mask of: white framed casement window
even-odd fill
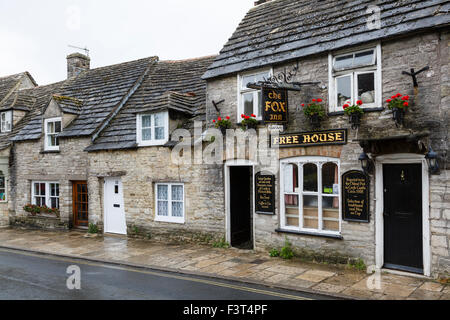
[[[59,209],[59,199],[60,195],[59,188],[59,182],[46,182],[32,181],[32,188],[31,192],[32,196],[32,204],[39,206],[46,206],[50,208],[55,208]]]
[[[0,203],[7,202],[7,180],[5,176],[0,175]]]
[[[6,111],[0,113],[0,132],[11,132],[12,128],[12,111]]]
[[[329,90],[330,112],[334,112],[343,111],[343,105],[347,104],[354,105],[359,100],[363,101],[363,108],[382,108],[381,55],[381,44],[378,45],[357,51],[349,52],[333,55],[329,54]]]
[[[262,120],[262,114],[261,105],[262,95],[261,90],[247,88],[247,84],[267,80],[271,77],[273,73],[272,69],[266,70],[257,72],[238,74],[238,102],[237,123],[242,121],[241,115],[244,114],[250,117],[252,114],[256,115],[256,119]]]
[[[340,180],[340,164],[339,159],[323,157],[296,157],[298,158],[284,159],[280,161],[280,169],[281,193],[280,197],[281,219],[280,224],[282,230],[306,232],[329,235],[340,235],[341,229],[341,203]]]
[[[184,184],[176,183],[157,183],[155,187],[156,211],[155,217],[155,221],[181,223],[181,224],[185,222],[184,189]]]
[[[163,145],[168,142],[169,138],[169,120],[168,111],[150,114],[141,114],[137,115],[137,140],[138,146],[150,146]]]
[[[61,117],[57,117],[59,118],[53,118],[45,119],[44,123],[45,141],[44,143],[45,145],[44,149],[48,151],[59,151],[59,141],[58,134],[62,132],[62,121]]]

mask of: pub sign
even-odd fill
[[[283,124],[288,124],[288,94],[287,90],[283,89],[278,89],[266,88],[262,87],[262,101],[263,119],[264,123]]]
[[[275,175],[265,175],[260,172],[256,174],[255,181],[255,191],[256,213],[267,214],[275,214],[274,208],[275,200]]]
[[[353,170],[347,172],[342,175],[342,189],[343,195],[342,197],[343,219],[347,221],[366,222],[370,222],[369,207],[369,177],[361,171]]]
[[[330,130],[310,132],[294,133],[281,134],[278,136],[271,136],[271,146],[288,147],[304,147],[321,145],[346,144],[347,142],[347,129],[333,129],[335,130]]]

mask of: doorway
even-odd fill
[[[109,233],[127,235],[127,230],[124,206],[123,193],[123,189],[122,182],[120,178],[105,178],[104,187],[104,225],[105,233]]]
[[[252,176],[253,170],[252,166],[229,166],[229,228],[230,242],[231,246],[243,249],[253,249],[253,241],[252,232],[253,226],[252,219],[253,217],[251,213],[252,209],[252,197],[251,193],[252,187]]]
[[[421,164],[383,164],[384,220],[384,266],[388,268],[418,273],[423,274],[423,255],[422,232],[422,168]]]
[[[81,228],[88,227],[89,222],[88,205],[88,187],[86,181],[77,181],[72,183],[72,192],[73,218],[74,228]]]

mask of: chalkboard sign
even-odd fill
[[[288,123],[288,94],[286,90],[279,89],[263,88],[262,91],[262,99],[263,119],[264,123],[281,124]]]
[[[343,174],[342,179],[342,189],[343,195],[342,199],[343,203],[343,219],[347,221],[365,222],[369,222],[370,218],[369,211],[369,187],[370,189],[369,178],[362,171],[352,170]]]
[[[275,192],[275,175],[264,175],[257,172],[255,180],[255,193],[256,213],[267,214],[274,214]]]

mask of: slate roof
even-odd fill
[[[100,129],[114,114],[134,91],[141,82],[146,73],[150,70],[150,66],[157,60],[157,56],[89,70],[83,72],[76,77],[65,81],[48,96],[47,106],[53,97],[57,97],[56,99],[63,111],[79,115],[68,127],[67,126],[59,136],[62,137],[71,137],[90,136]],[[22,141],[39,139],[43,133],[42,128],[42,114],[45,109],[41,109],[39,113],[34,113],[29,120],[17,134],[9,140],[13,141]]]
[[[368,0],[274,0],[253,8],[249,11],[212,65],[208,69],[203,78],[208,79],[262,66],[280,63],[315,54],[386,38],[390,38],[412,32],[418,32],[426,29],[450,25],[450,0],[380,0],[376,1]],[[368,17],[372,14],[366,12],[368,5],[377,4],[381,10],[381,29],[369,30],[367,23]]]
[[[153,66],[150,72],[146,77],[140,88],[136,91],[123,108],[111,122],[108,127],[103,130],[93,144],[85,150],[90,151],[136,148],[136,113],[153,112],[165,109],[173,110],[186,114],[187,118],[200,117],[204,118],[206,99],[206,82],[200,78],[212,62],[216,56],[210,56],[196,59],[173,61],[160,61]]]
[[[0,77],[0,104],[3,104],[18,88],[20,84],[24,77],[28,77],[32,82],[35,86],[37,86],[36,82],[34,80],[31,75],[27,72],[24,72],[16,74],[2,77]]]

